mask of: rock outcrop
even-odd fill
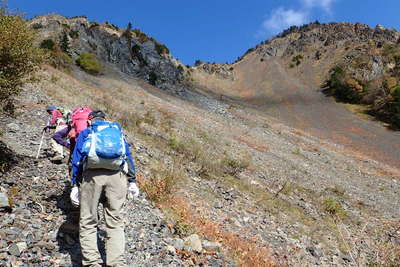
[[[312,47],[317,48],[317,47],[324,48],[334,45],[337,48],[345,48],[353,43],[374,41],[377,42],[385,42],[396,43],[400,37],[400,33],[392,29],[385,29],[381,27],[372,28],[367,25],[358,23],[354,24],[346,23],[330,23],[326,24],[313,23],[300,27],[294,26],[282,32],[281,34],[274,38],[257,45],[255,49],[249,49],[247,53],[242,58],[247,54],[255,50],[264,60],[274,56],[290,56],[296,53],[304,52],[308,50]]]
[[[137,30],[132,30],[129,37],[123,33],[127,30],[117,28],[117,26],[107,23],[100,24],[96,22],[91,22],[85,17],[78,17],[68,18],[58,15],[47,15],[34,18],[30,21],[30,25],[38,31],[41,40],[48,39],[58,42],[64,39],[68,46],[69,53],[74,60],[83,52],[89,52],[95,54],[98,60],[107,68],[113,68],[135,77],[141,78],[158,87],[176,93],[182,92],[184,89],[185,71],[186,67],[173,57],[169,53],[168,49],[154,39]]]

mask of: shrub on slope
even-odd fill
[[[22,85],[26,80],[26,79],[39,65],[42,61],[43,57],[40,51],[33,43],[35,36],[33,31],[28,27],[26,22],[20,17],[16,15],[11,15],[5,14],[0,16],[0,103],[4,104],[9,101],[11,97],[18,94]]]
[[[76,62],[83,70],[91,74],[97,75],[95,74],[100,74],[102,70],[102,67],[96,58],[95,55],[92,54],[87,52],[83,52],[77,59]]]

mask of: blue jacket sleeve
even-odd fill
[[[132,155],[130,151],[130,147],[129,143],[128,143],[125,138],[125,146],[127,158],[128,168],[128,172],[127,174],[128,178],[135,178],[135,174],[136,172],[134,162]]]
[[[87,156],[82,150],[84,141],[88,135],[88,130],[83,130],[79,135],[76,144],[74,148],[72,159],[72,184],[76,186],[78,179],[78,177],[79,179],[82,173],[83,161],[84,161],[86,156]]]

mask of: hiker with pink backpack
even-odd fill
[[[71,162],[72,153],[74,148],[77,137],[81,131],[87,128],[88,124],[88,118],[90,113],[92,109],[85,107],[81,107],[77,108],[71,112],[64,110],[60,110],[53,106],[49,106],[48,109],[53,114],[52,119],[49,124],[51,126],[46,126],[44,130],[46,130],[50,128],[54,128],[54,121],[61,122],[63,126],[56,128],[56,131],[52,137],[52,147],[57,146],[57,152],[59,153],[50,160],[54,161],[58,161],[63,159],[65,157],[61,153],[63,146],[67,148],[70,152],[70,154],[68,162]],[[66,140],[69,139],[69,141]]]
[[[73,110],[70,121],[70,129],[68,133],[68,136],[70,140],[70,150],[71,156],[74,149],[76,141],[80,132],[86,129],[88,126],[89,115],[92,111],[92,109],[88,107],[80,107]]]

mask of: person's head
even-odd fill
[[[48,105],[46,109],[47,113],[51,114],[53,110],[56,110],[57,108],[57,107],[53,105],[49,105],[49,107]]]
[[[106,114],[101,110],[95,110],[91,112],[90,113],[88,117],[89,121],[89,123],[93,122],[97,120],[105,120],[106,116]]]

